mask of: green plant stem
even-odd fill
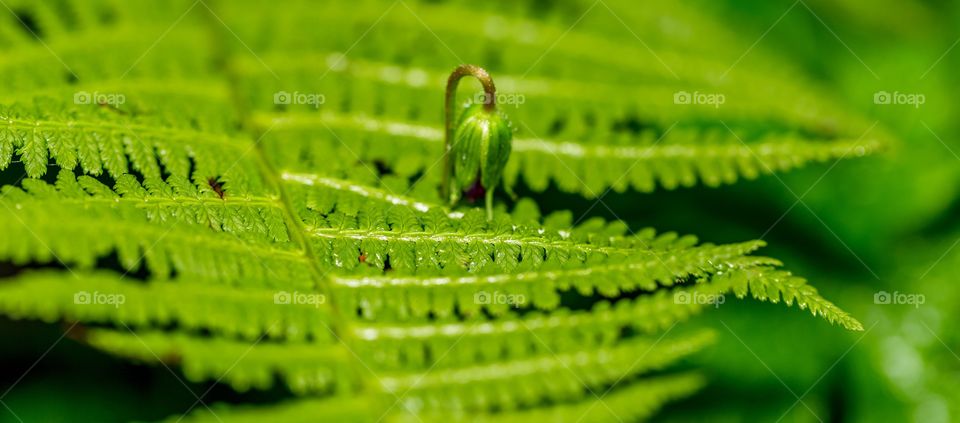
[[[494,112],[496,108],[495,101],[496,95],[496,89],[493,81],[485,69],[475,65],[463,64],[454,69],[448,79],[445,95],[445,139],[443,157],[443,175],[441,187],[441,198],[450,199],[450,176],[452,172],[452,162],[450,158],[450,152],[452,148],[452,141],[454,134],[455,107],[457,87],[461,78],[468,76],[472,76],[478,79],[482,85],[484,93],[484,109],[489,112]]]
[[[493,193],[494,189],[492,187],[486,191],[485,195],[485,199],[487,215],[487,220],[489,221],[493,219]]]

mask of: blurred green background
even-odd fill
[[[958,215],[957,181],[960,164],[956,107],[960,3],[943,1],[915,2],[825,1],[796,2],[730,1],[710,6],[723,20],[739,27],[738,33],[750,39],[766,34],[755,47],[783,57],[854,109],[895,135],[901,141],[881,156],[840,163],[835,167],[812,167],[781,176],[785,186],[774,177],[703,194],[677,193],[689,199],[691,209],[706,209],[704,200],[728,192],[745,200],[718,211],[726,225],[690,225],[704,220],[682,218],[666,225],[719,240],[766,235],[771,253],[814,282],[823,294],[859,318],[867,329],[864,333],[844,333],[813,321],[782,313],[773,305],[744,304],[723,309],[706,319],[720,319],[724,341],[704,360],[715,373],[713,388],[674,408],[676,416],[688,416],[704,402],[712,402],[725,412],[711,412],[709,421],[759,421],[950,422],[960,420],[958,376],[960,343],[956,331],[957,313]],[[874,104],[875,92],[922,94],[926,100],[921,106]],[[875,295],[885,292],[914,295],[925,300],[922,305],[875,304]],[[800,205],[791,191],[804,198]]]
[[[864,322],[866,332],[847,332],[780,306],[747,301],[730,303],[701,317],[697,324],[715,326],[721,340],[696,360],[712,380],[709,387],[695,396],[670,406],[656,421],[777,422],[941,422],[960,421],[960,340],[956,328],[960,306],[960,293],[954,276],[960,260],[960,147],[956,97],[960,81],[960,3],[947,1],[827,1],[698,0],[690,6],[739,37],[724,54],[743,67],[762,56],[812,80],[841,104],[894,135],[898,142],[878,156],[821,165],[719,188],[701,187],[649,194],[609,193],[603,201],[634,228],[649,226],[697,235],[706,242],[730,242],[762,238],[770,244],[763,254],[782,259],[788,268],[810,280],[824,296]],[[2,371],[0,389],[16,385],[3,399],[22,421],[73,421],[156,420],[186,410],[196,400],[167,368],[140,366],[100,354],[68,338],[50,348],[64,334],[61,326],[0,320]],[[615,218],[611,211],[579,196],[553,190],[538,195],[521,189],[519,194],[540,199],[544,211],[571,209],[575,213]],[[269,401],[286,395],[282,392],[235,393],[224,387],[190,384],[192,392],[211,390],[204,402]],[[875,104],[874,94],[881,91],[924,95],[925,103],[919,106]],[[874,303],[880,292],[923,295],[923,305]],[[18,420],[0,409],[0,422]],[[610,28],[626,39],[628,28]],[[609,13],[601,7],[589,13]],[[97,390],[86,388],[95,380]]]

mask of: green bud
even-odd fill
[[[444,104],[445,131],[443,176],[440,191],[441,197],[450,199],[451,205],[455,204],[464,191],[473,199],[485,194],[488,220],[493,218],[492,205],[494,189],[500,181],[511,151],[512,129],[507,117],[496,110],[496,90],[494,82],[486,70],[475,65],[463,64],[454,69],[447,81]],[[466,104],[457,115],[455,110],[457,87],[460,79],[471,75],[481,83],[484,95],[482,104]]]
[[[468,104],[462,111],[456,122],[451,151],[453,161],[454,187],[451,191],[457,196],[463,191],[471,188],[478,182],[486,194],[488,214],[492,214],[492,192],[500,181],[511,152],[512,128],[506,115],[497,110],[488,110],[484,104]]]

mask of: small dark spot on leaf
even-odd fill
[[[43,32],[39,26],[35,18],[31,12],[22,10],[14,11],[14,15],[20,28],[32,39],[40,40],[43,36]]]
[[[388,256],[384,261],[384,272],[387,272],[392,270],[392,267],[390,263],[390,259]]]
[[[644,130],[653,127],[648,123],[642,121],[638,116],[633,115],[629,116],[625,116],[623,119],[613,122],[612,129],[615,132],[626,132],[634,134],[639,134]]]
[[[393,170],[383,159],[378,159],[373,162],[379,175],[385,175],[392,174]]]
[[[219,198],[223,199],[225,195],[225,192],[220,182],[216,178],[210,177],[208,181],[209,186],[218,194]]]
[[[565,127],[565,120],[561,117],[557,117],[552,123],[548,131],[548,134],[553,136],[557,135],[561,133]]]

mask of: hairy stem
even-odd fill
[[[473,76],[481,82],[484,93],[484,109],[489,112],[495,111],[496,88],[492,79],[485,69],[474,65],[464,64],[454,69],[448,79],[445,95],[445,143],[443,155],[443,175],[441,187],[441,198],[446,199],[450,198],[450,179],[452,171],[452,162],[450,158],[450,154],[454,132],[456,93],[460,79],[466,76]]]

